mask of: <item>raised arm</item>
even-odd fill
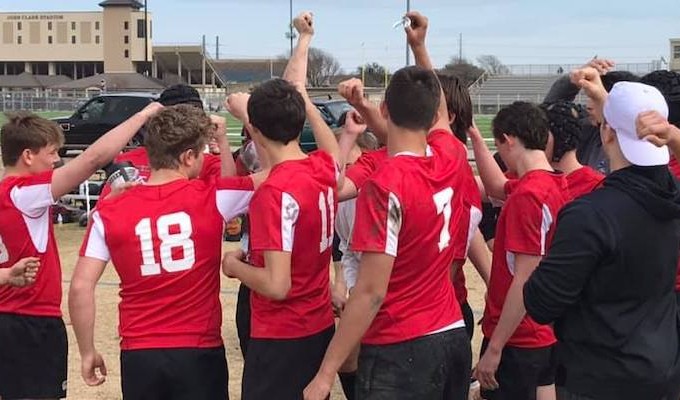
[[[568,76],[563,76],[556,80],[550,89],[544,100],[545,103],[550,103],[558,101],[574,101],[580,90],[580,87],[572,82]],[[596,69],[600,75],[604,75],[612,69],[616,65],[612,60],[594,58],[584,65],[583,68],[588,67],[592,67]]]
[[[500,200],[506,199],[505,185],[508,180],[505,176],[490,152],[482,136],[474,123],[468,131],[468,135],[471,140],[475,157],[475,162],[487,196]]]
[[[422,68],[434,71],[430,57],[425,44],[428,26],[428,18],[415,11],[405,14],[411,21],[410,25],[405,27],[408,42],[415,57],[416,65]],[[451,131],[448,121],[448,111],[444,92],[440,88],[440,102],[436,120],[431,130],[442,130]]]
[[[579,69],[571,72],[570,77],[571,81],[585,91],[589,98],[593,101],[595,116],[598,122],[600,123],[604,122],[603,111],[604,104],[608,96],[608,94],[601,81],[600,74],[596,68],[590,67]]]
[[[53,198],[57,199],[68,193],[75,187],[87,179],[99,169],[112,160],[129,142],[138,131],[143,127],[145,123],[163,107],[160,103],[154,102],[121,124],[114,128],[92,144],[79,156],[54,171],[51,188]]]
[[[655,111],[648,111],[640,114],[636,120],[637,132],[639,137],[648,141],[659,147],[666,145],[676,159],[680,159],[680,128],[673,125],[662,115]]]
[[[338,144],[331,130],[325,122],[316,106],[312,102],[305,88],[308,62],[308,55],[311,39],[314,33],[312,13],[304,12],[294,19],[294,25],[299,34],[299,39],[292,56],[287,65],[283,78],[295,85],[305,101],[306,112],[307,118],[311,126],[318,148],[327,152],[331,155],[339,167],[344,166],[344,162],[341,158]]]
[[[313,15],[309,12],[303,12],[293,20],[293,24],[299,35],[298,43],[294,49],[283,75],[283,79],[295,83],[299,83],[305,86],[307,74],[308,57],[309,47],[314,33],[313,20]]]
[[[376,137],[380,143],[387,143],[387,122],[382,116],[378,107],[370,102],[365,96],[363,82],[359,79],[353,78],[342,82],[338,86],[338,93],[344,98],[357,110],[371,131]]]
[[[236,176],[236,167],[229,143],[226,130],[226,118],[216,115],[211,115],[210,117],[214,125],[215,131],[213,137],[215,141],[216,141],[220,151],[221,167],[221,177]]]

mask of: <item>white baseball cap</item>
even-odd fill
[[[614,85],[604,105],[604,116],[608,125],[616,132],[617,138],[624,156],[631,164],[639,166],[652,166],[665,165],[669,163],[669,152],[666,146],[658,147],[651,143],[638,137],[636,127],[636,119],[640,113],[648,111],[656,111],[668,119],[668,106],[664,97],[659,90],[651,86],[635,82],[619,82]]]

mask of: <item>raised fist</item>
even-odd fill
[[[341,96],[347,100],[349,104],[355,107],[359,107],[365,101],[364,94],[364,87],[361,79],[353,78],[339,83],[338,88],[338,92]]]
[[[422,15],[416,11],[412,11],[408,13],[407,12],[406,17],[410,19],[411,23],[405,27],[407,38],[408,44],[412,47],[424,46],[427,32],[428,24],[428,18]]]
[[[313,14],[310,12],[303,12],[296,17],[293,21],[293,25],[300,35],[307,34],[312,35],[314,34],[313,19]]]
[[[570,75],[571,82],[575,85],[583,89],[591,99],[602,102],[606,99],[607,93],[602,83],[598,70],[592,67],[587,67],[572,71]]]
[[[225,106],[226,110],[236,118],[243,122],[248,120],[247,106],[250,94],[239,92],[229,95],[225,101]]]

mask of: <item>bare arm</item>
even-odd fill
[[[87,148],[82,154],[54,171],[51,188],[53,198],[57,199],[66,194],[82,182],[86,180],[100,168],[113,159],[129,142],[133,137],[155,113],[159,111],[163,106],[155,102],[114,128]]]
[[[503,173],[487,147],[482,136],[474,124],[468,131],[468,136],[470,137],[475,157],[475,162],[487,196],[502,200],[506,199],[505,185],[508,180]]]
[[[507,294],[500,318],[492,336],[489,341],[488,348],[481,358],[475,370],[476,376],[483,388],[492,388],[498,385],[494,376],[498,368],[501,358],[502,351],[508,341],[515,331],[526,314],[526,310],[524,305],[523,292],[524,285],[541,260],[541,256],[533,256],[521,254],[516,254],[515,263],[515,274]]]
[[[411,25],[405,28],[408,42],[414,54],[416,65],[424,69],[431,70],[435,73],[425,42],[428,25],[428,19],[416,11],[405,14],[411,21]],[[448,111],[444,92],[440,88],[440,102],[436,120],[431,130],[442,130],[451,131],[448,121]]]
[[[241,250],[225,254],[222,264],[225,275],[238,279],[252,290],[262,295],[271,299],[280,301],[285,299],[291,287],[291,253],[278,251],[264,251],[264,258],[265,268],[258,268],[241,261],[245,255]]]
[[[310,44],[314,33],[313,20],[311,13],[305,11],[294,19],[293,24],[298,32],[299,36],[298,42],[287,65],[283,75],[283,79],[288,81],[305,85],[306,81],[308,60],[308,53]]]
[[[362,81],[356,78],[354,78],[341,82],[338,86],[338,93],[344,98],[358,111],[367,126],[381,143],[386,143],[387,139],[387,122],[383,117],[378,107],[365,98],[363,85]]]
[[[8,268],[4,268],[0,269],[0,286],[7,285],[17,287],[23,287],[34,283],[40,264],[40,259],[36,257],[27,257],[29,258],[24,258],[18,261],[12,266]]]
[[[213,136],[220,150],[221,168],[221,177],[228,177],[236,175],[236,166],[231,151],[228,139],[226,135],[226,118],[216,115],[211,115],[210,117],[215,126],[215,132]]]
[[[330,390],[336,374],[342,364],[357,345],[370,326],[381,306],[387,291],[389,280],[394,263],[394,258],[384,254],[363,252],[357,282],[347,302],[336,332],[328,347],[321,366],[315,378],[305,390],[305,399],[325,398]]]
[[[475,268],[487,287],[489,286],[491,266],[491,258],[485,242],[481,232],[477,229],[470,244],[469,253],[469,258]]]
[[[106,266],[106,262],[88,257],[80,257],[75,268],[70,286],[68,300],[69,312],[76,338],[82,362],[82,372],[83,378],[88,385],[93,386],[103,383],[104,377],[97,377],[94,370],[94,360],[99,357],[96,351],[94,341],[95,307],[95,288]],[[100,372],[105,376],[106,372],[103,362],[99,367],[104,369]],[[93,368],[85,367],[86,364]]]
[[[306,116],[311,126],[315,140],[319,149],[327,152],[331,155],[335,162],[339,172],[344,168],[344,159],[342,159],[339,146],[332,131],[321,116],[320,112],[310,99],[304,87],[298,86],[298,89],[302,95],[305,101]]]
[[[344,201],[352,199],[357,197],[358,193],[358,189],[354,183],[351,179],[343,179],[342,185],[338,191],[338,197],[339,201]]]

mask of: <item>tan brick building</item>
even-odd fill
[[[141,72],[149,69],[152,58],[152,21],[150,12],[145,16],[142,4],[136,0],[105,0],[99,4],[103,10],[92,12],[34,12],[0,13],[0,75],[16,75],[26,72],[36,75],[66,75],[73,79],[77,79],[101,73]]]
[[[670,59],[669,66],[671,70],[680,72],[680,39],[670,39]]]

